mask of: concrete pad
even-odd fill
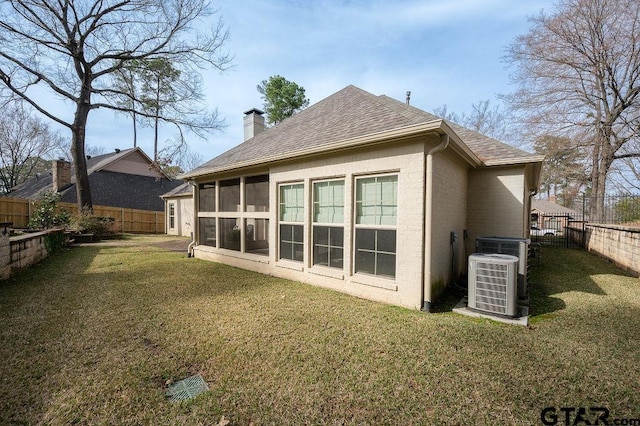
[[[528,315],[529,307],[524,305],[518,305],[518,311],[520,316],[512,318],[488,314],[490,313],[484,313],[474,310],[468,309],[467,297],[465,296],[459,301],[453,309],[453,312],[472,317],[488,319],[507,324],[524,326],[528,326]]]

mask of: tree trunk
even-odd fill
[[[136,116],[135,109],[134,109],[132,114],[133,120],[133,147],[136,148],[137,146],[137,129]]]
[[[93,209],[92,200],[86,164],[85,147],[86,125],[90,108],[90,92],[83,88],[82,93],[76,105],[76,109],[72,131],[72,137],[71,152],[75,168],[77,204],[80,213],[84,209],[92,213]]]

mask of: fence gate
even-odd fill
[[[568,214],[541,214],[537,217],[537,221],[532,221],[530,234],[531,242],[545,246],[550,246],[570,248],[582,248],[584,244],[584,221],[578,221]]]

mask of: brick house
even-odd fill
[[[476,236],[528,237],[531,196],[537,191],[543,157],[535,156],[385,96],[376,96],[353,86],[349,86],[267,130],[261,112],[254,109],[245,113],[245,141],[183,176],[194,185],[194,242],[190,250],[194,256],[328,288],[365,298],[397,305],[428,310],[450,281],[466,272],[466,253],[472,253]]]

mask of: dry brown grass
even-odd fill
[[[605,406],[616,417],[639,417],[640,283],[601,260],[579,251],[545,250],[543,264],[533,272],[532,306],[534,313],[529,329],[455,315],[445,301],[440,313],[428,314],[367,301],[338,293],[170,253],[153,246],[155,239],[144,237],[136,246],[76,248],[51,259],[0,284],[0,424],[217,424],[223,415],[234,424],[539,424],[540,411],[547,406]],[[185,403],[169,403],[162,392],[167,380],[179,379],[200,372],[210,384],[211,391]]]

